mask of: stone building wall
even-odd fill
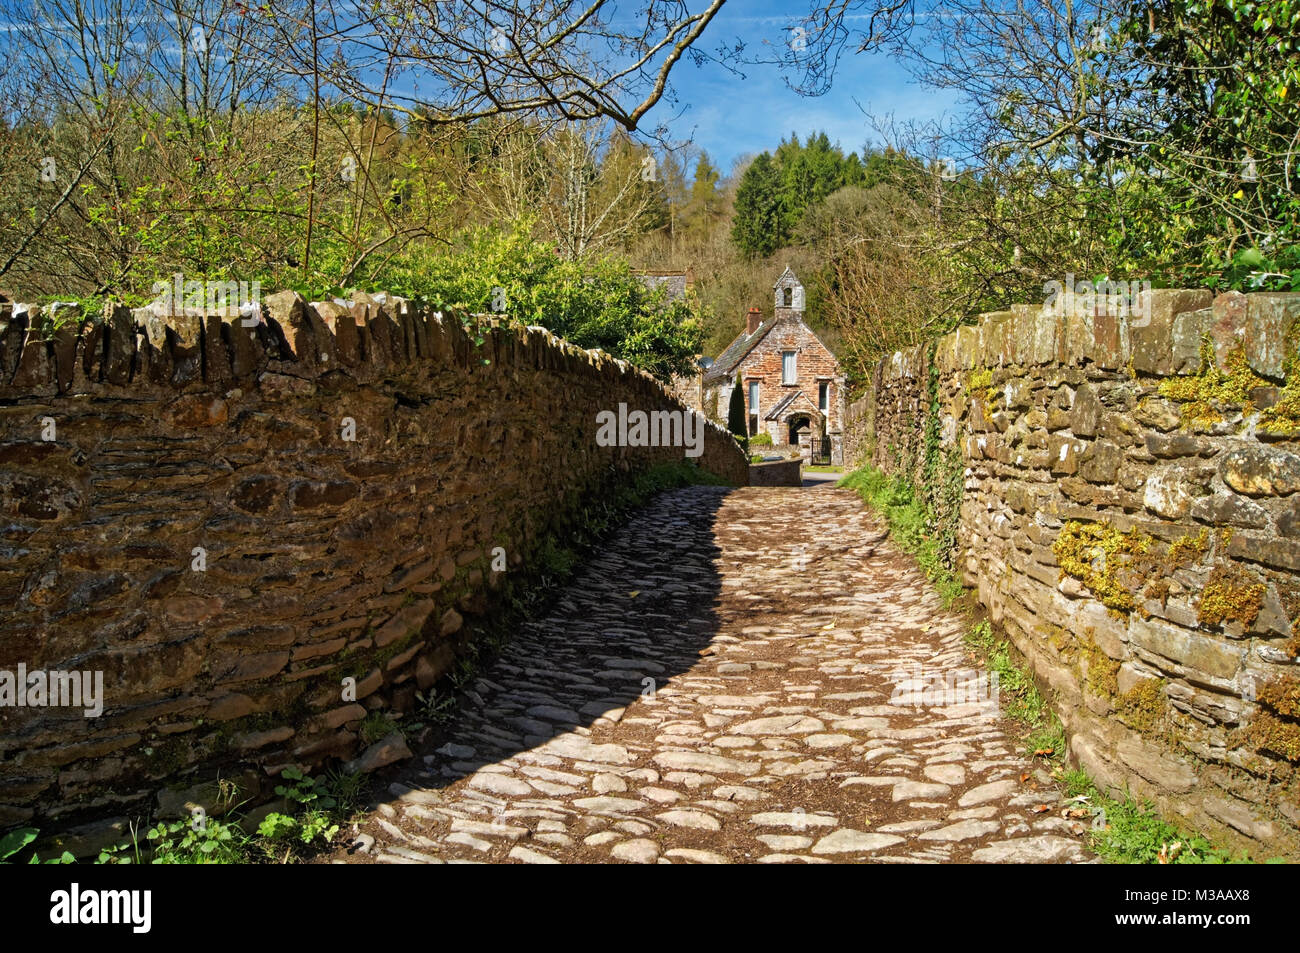
[[[876,466],[892,472],[916,461],[929,418],[924,405],[937,396],[939,442],[958,449],[966,472],[956,560],[963,577],[1052,691],[1075,757],[1100,783],[1154,799],[1164,811],[1263,856],[1300,856],[1300,492],[1300,370],[1294,367],[1300,295],[1154,291],[1145,318],[1021,307],[991,315],[942,339],[934,350],[934,385],[923,347],[881,361],[871,395]]]
[[[31,330],[33,311],[5,303],[0,314],[0,670],[103,672],[103,713],[96,718],[66,707],[0,707],[0,824],[59,825],[87,816],[136,816],[157,789],[222,772],[255,792],[284,764],[318,765],[333,757],[375,765],[393,752],[361,743],[358,726],[372,710],[404,710],[454,662],[471,615],[482,612],[550,539],[562,540],[580,511],[650,465],[683,460],[683,448],[598,446],[596,414],[608,410],[682,410],[655,379],[609,356],[576,348],[539,329],[495,329],[478,346],[458,321],[383,296],[309,305],[291,293],[270,297],[260,324],[109,308],[102,319],[69,322],[48,342]],[[707,423],[700,465],[741,486],[748,481],[748,461],[725,430]],[[343,699],[344,678],[355,678],[355,701]]]
[[[703,373],[698,369],[689,374],[673,375],[668,388],[671,394],[692,410],[704,412],[704,395],[702,379]]]
[[[776,445],[789,445],[786,417],[791,413],[805,412],[815,421],[822,417],[817,406],[819,382],[824,381],[829,385],[826,419],[827,433],[831,438],[833,459],[837,462],[842,458],[843,378],[834,357],[803,322],[793,315],[779,321],[747,355],[738,366],[745,384],[746,413],[750,414],[748,387],[750,381],[759,381],[759,432],[769,434]],[[784,413],[781,420],[766,420],[766,415],[791,393],[801,390],[806,399],[798,401]],[[782,384],[782,352],[796,351],[796,384]]]

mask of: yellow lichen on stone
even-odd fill
[[[1277,678],[1263,685],[1257,694],[1257,700],[1264,709],[1241,730],[1241,740],[1258,752],[1268,752],[1282,757],[1289,761],[1300,761],[1300,709],[1300,680],[1290,675]]]
[[[1204,625],[1220,625],[1226,622],[1238,622],[1247,629],[1255,622],[1261,608],[1266,586],[1235,564],[1216,566],[1205,584],[1198,607],[1198,621]]]
[[[1166,378],[1158,387],[1159,395],[1183,403],[1182,414],[1184,427],[1200,426],[1207,427],[1224,420],[1220,408],[1224,406],[1242,407],[1245,414],[1252,413],[1250,393],[1256,387],[1265,386],[1269,383],[1254,373],[1249,366],[1243,345],[1239,344],[1228,353],[1223,369],[1217,365],[1213,341],[1208,336],[1203,338],[1200,350],[1201,370],[1197,375]]]
[[[1069,633],[1063,628],[1059,626],[1053,626],[1054,630],[1049,637],[1050,644],[1055,648],[1058,653],[1064,653],[1070,644],[1070,640]]]
[[[1300,435],[1300,364],[1292,357],[1285,370],[1285,382],[1281,388],[1277,402],[1272,406],[1261,411],[1257,430],[1277,436],[1293,436]]]
[[[1170,544],[1167,555],[1170,566],[1175,568],[1185,566],[1199,561],[1209,552],[1209,528],[1204,528],[1194,536],[1190,534],[1184,535]]]
[[[1114,612],[1125,615],[1133,611],[1137,605],[1134,594],[1119,581],[1118,573],[1132,567],[1135,558],[1147,556],[1152,542],[1151,537],[1138,531],[1122,533],[1106,522],[1086,523],[1069,521],[1053,544],[1053,551],[1061,568],[1062,577],[1068,575],[1082,582],[1102,604]]]
[[[1086,676],[1085,683],[1096,695],[1112,698],[1118,693],[1118,675],[1121,664],[1106,654],[1092,637],[1080,641],[1081,652],[1086,663]]]
[[[1270,707],[1279,714],[1300,719],[1300,679],[1287,674],[1267,683],[1257,692],[1257,701]]]
[[[1267,712],[1261,712],[1255,719],[1241,730],[1241,740],[1246,744],[1258,752],[1269,752],[1280,756],[1289,761],[1300,761],[1300,725],[1280,719]]]
[[[993,372],[988,367],[970,372],[967,382],[966,390],[967,396],[979,396],[984,400],[986,405],[990,407],[994,405],[998,396],[997,390],[993,385]]]

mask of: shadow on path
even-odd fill
[[[1048,776],[1029,761],[971,667],[963,642],[969,620],[945,609],[912,560],[895,550],[879,522],[851,491],[838,489],[692,487],[663,493],[595,551],[543,618],[527,623],[471,688],[445,740],[407,765],[359,828],[352,852],[335,852],[332,862],[432,863],[453,862],[825,863],[833,862],[1086,861],[1075,820],[1041,814],[1061,797]]]

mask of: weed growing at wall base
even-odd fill
[[[1152,864],[1234,863],[1251,861],[1244,853],[1235,856],[1198,834],[1188,834],[1164,820],[1151,803],[1139,803],[1129,796],[1114,798],[1102,793],[1084,770],[1063,768],[1066,740],[1063,726],[1007,639],[999,637],[986,619],[974,626],[965,638],[966,644],[998,677],[1004,714],[1023,729],[1026,755],[1052,763],[1052,777],[1063,783],[1074,804],[1067,815],[1084,819],[1090,847],[1107,863]]]
[[[987,666],[992,676],[996,676],[1003,713],[1023,728],[1026,753],[1029,757],[1060,759],[1065,749],[1065,739],[1063,727],[1038,688],[1027,668],[1019,664],[1009,640],[997,638],[989,621],[985,620],[974,626],[965,638],[965,643]]]
[[[1206,837],[1181,830],[1163,819],[1149,802],[1140,803],[1128,796],[1121,799],[1111,798],[1100,791],[1087,773],[1081,770],[1065,772],[1064,779],[1068,795],[1087,805],[1102,822],[1093,826],[1089,833],[1089,846],[1108,863],[1129,864],[1217,864],[1254,862],[1244,851],[1235,854],[1215,845]]]
[[[950,568],[951,553],[945,547],[946,534],[935,531],[935,519],[927,506],[919,499],[911,483],[903,476],[891,477],[869,465],[846,476],[836,485],[856,491],[868,505],[881,514],[887,522],[891,536],[900,548],[914,557],[948,607],[962,594],[963,588]]]

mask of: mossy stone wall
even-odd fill
[[[874,447],[873,464],[893,474],[905,466],[914,477],[928,432],[959,453],[966,470],[955,557],[963,577],[1051,689],[1071,740],[1071,754],[1104,784],[1155,799],[1164,810],[1262,855],[1300,856],[1300,722],[1294,702],[1300,644],[1300,294],[1250,294],[1160,289],[1150,293],[1141,312],[1131,316],[1024,306],[992,314],[943,338],[933,350],[917,348],[880,361],[862,419],[872,422],[863,444]],[[938,419],[925,405],[938,372]]]

